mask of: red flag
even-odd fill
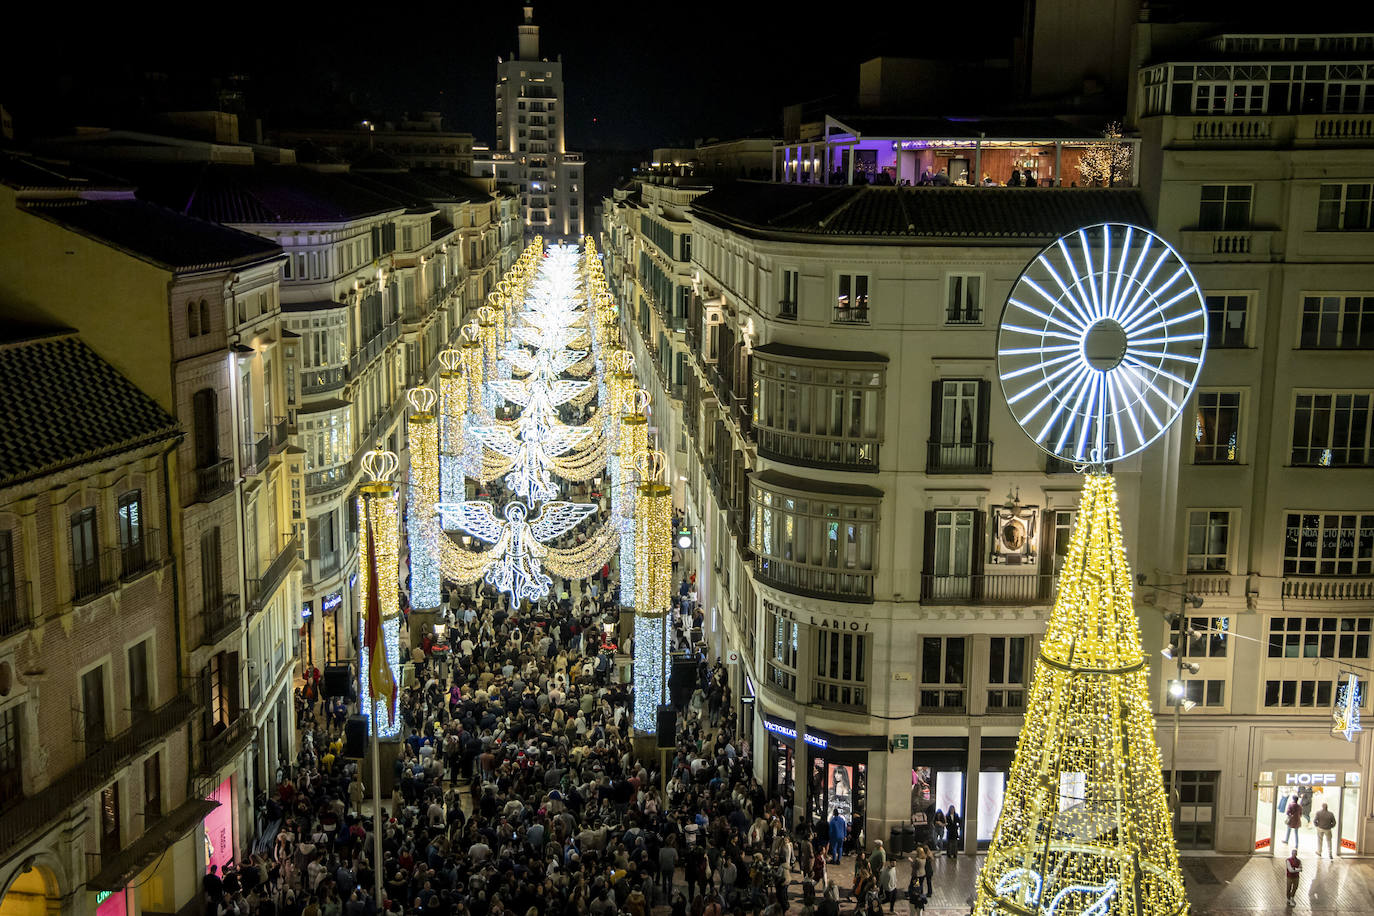
[[[396,682],[386,657],[386,649],[382,636],[381,610],[375,541],[370,512],[365,502],[366,535],[367,539],[367,568],[368,598],[364,613],[364,641],[369,653],[369,692],[374,704],[379,697],[386,697],[390,725],[395,723]]]

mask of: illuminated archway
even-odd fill
[[[63,911],[60,889],[56,875],[48,868],[42,865],[35,865],[29,869],[18,874],[0,899],[0,916],[57,916]]]

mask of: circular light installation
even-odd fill
[[[1137,453],[1163,434],[1182,412],[1198,378],[1206,348],[1207,318],[1202,292],[1187,265],[1167,242],[1146,229],[1126,224],[1106,223],[1077,229],[1044,248],[1020,274],[1003,308],[998,337],[998,373],[1006,400],[1017,422],[1044,451],[1071,463],[1101,466]]]

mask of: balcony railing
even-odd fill
[[[74,604],[84,604],[113,589],[118,585],[122,574],[122,552],[117,546],[100,551],[86,562],[72,563],[73,595]]]
[[[817,678],[814,681],[814,702],[824,706],[850,712],[867,712],[867,694],[866,685],[846,681]]]
[[[980,309],[975,308],[965,309],[952,308],[947,310],[946,317],[946,325],[982,325],[982,314]]]
[[[300,374],[302,393],[309,394],[327,392],[342,387],[349,378],[346,366],[306,369]]]
[[[53,827],[66,812],[106,786],[116,774],[147,746],[164,738],[187,722],[197,709],[198,701],[193,693],[182,693],[155,710],[135,716],[129,729],[106,740],[102,747],[53,780],[47,787],[21,800],[0,814],[0,858],[8,859],[11,853],[36,834]]]
[[[783,320],[796,320],[797,316],[798,304],[796,301],[780,300],[778,303],[778,312],[776,317]]]
[[[368,340],[359,346],[357,350],[351,355],[348,365],[348,378],[354,378],[392,342],[396,340],[400,332],[401,320],[399,316],[384,326]]]
[[[211,646],[216,644],[242,623],[241,601],[237,594],[206,597],[206,605],[196,619],[195,627],[198,635],[193,641],[194,646]]]
[[[878,467],[878,442],[786,432],[755,426],[754,431],[760,456],[806,467],[829,468],[844,470],[877,471]]]
[[[929,440],[928,448],[927,473],[991,473],[991,441],[964,443]]]
[[[219,730],[203,737],[197,749],[197,771],[200,776],[212,776],[224,765],[245,749],[253,737],[252,719],[247,710],[240,710],[234,720],[223,726],[216,726]]]
[[[242,471],[245,476],[251,476],[261,471],[266,466],[271,450],[271,438],[269,434],[263,434],[244,446],[242,461]]]
[[[290,431],[290,426],[287,418],[281,417],[275,419],[269,431],[271,436],[271,451],[274,453],[279,451],[287,445]]]
[[[131,581],[161,566],[165,559],[162,541],[161,532],[156,529],[144,528],[140,533],[140,538],[136,543],[118,548],[120,553],[121,578],[125,581]]]
[[[975,603],[991,605],[1029,605],[1049,602],[1053,598],[1054,577],[1050,575],[1032,574],[998,573],[959,576],[923,574],[921,601],[928,604],[952,604]]]
[[[213,464],[195,470],[197,490],[197,498],[202,501],[210,501],[228,492],[234,485],[233,462],[231,458],[217,459]]]
[[[0,637],[7,637],[26,628],[32,621],[30,600],[30,585],[27,580],[15,579],[9,588],[0,592]]]
[[[869,324],[869,310],[866,306],[836,307],[833,311],[832,322],[836,324]]]
[[[1374,578],[1346,577],[1321,578],[1317,577],[1284,577],[1281,594],[1285,599],[1327,601],[1374,601]]]
[[[799,595],[845,602],[871,603],[873,599],[873,584],[874,574],[870,571],[848,570],[837,570],[806,566],[764,556],[755,556],[753,565],[756,577],[765,583]]]
[[[307,473],[305,484],[307,494],[315,494],[336,488],[346,483],[350,477],[349,465],[339,465],[333,467]]]
[[[248,592],[248,603],[251,611],[260,610],[269,600],[285,577],[292,564],[297,558],[299,543],[295,535],[291,535],[283,538],[280,550],[261,577],[247,580]]]

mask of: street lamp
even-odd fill
[[[1205,602],[1202,596],[1192,593],[1180,592],[1154,585],[1153,589],[1176,596],[1181,600],[1178,614],[1171,614],[1166,617],[1176,635],[1160,653],[1165,659],[1174,661],[1176,666],[1176,678],[1169,688],[1169,693],[1173,701],[1174,715],[1170,771],[1170,799],[1174,828],[1179,827],[1181,815],[1177,760],[1181,719],[1181,712],[1196,707],[1196,702],[1187,698],[1183,675],[1185,670],[1194,675],[1199,672],[1200,666],[1196,662],[1185,661],[1186,640],[1197,634],[1187,624],[1185,614],[1190,605],[1193,609],[1201,608]],[[1138,585],[1142,586],[1146,584],[1144,575],[1136,577]]]

